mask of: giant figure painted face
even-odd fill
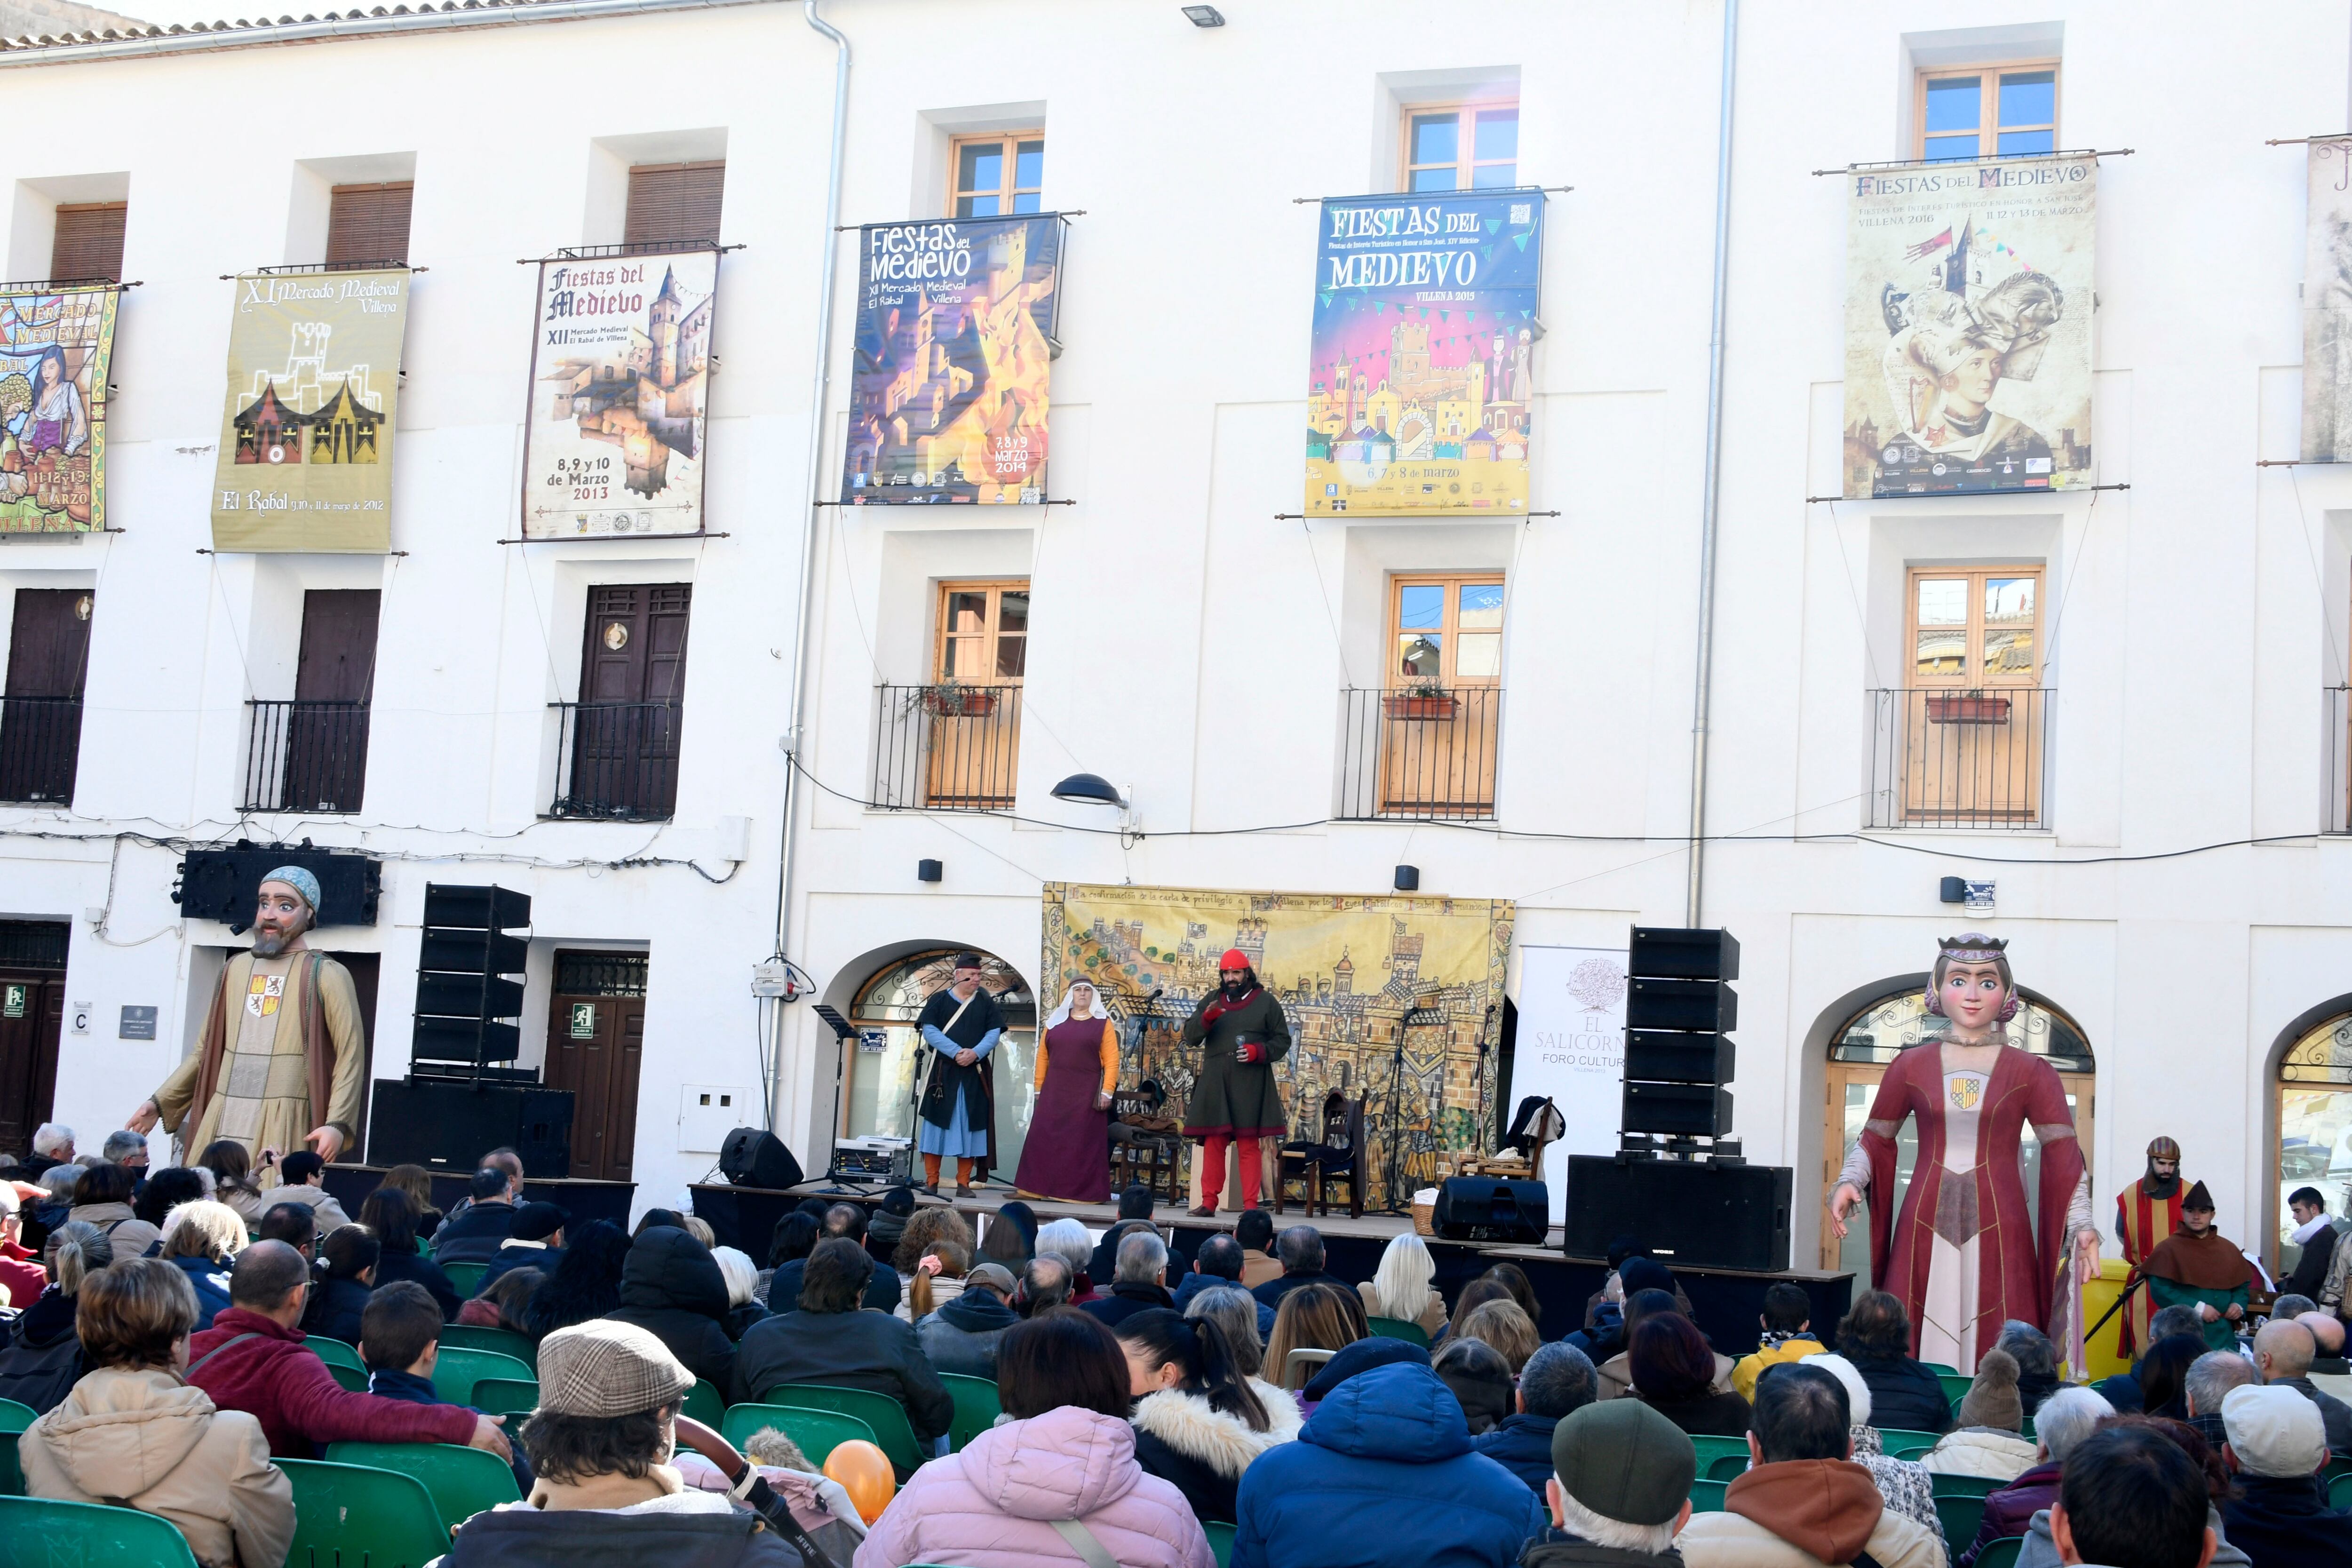
[[[1978,932],[1941,940],[1926,1001],[1927,1012],[1950,1020],[1950,1035],[1964,1038],[1979,1038],[2016,1017],[2021,1004],[2005,953],[2006,942]]]

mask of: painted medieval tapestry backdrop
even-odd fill
[[[212,514],[215,549],[230,552],[387,552],[399,370],[411,276],[406,268],[237,277]]]
[[[1045,500],[1050,367],[1056,329],[1064,218],[1046,215],[877,225],[862,228],[853,392],[841,500],[844,504],[1037,504]]]
[[[1844,497],[2068,489],[2091,484],[2092,335],[2096,157],[2082,153],[1850,172],[1843,469]]]
[[[81,531],[107,527],[105,481],[107,374],[120,290],[113,283],[82,288],[39,289],[0,294],[0,532]]]
[[[1528,505],[1533,396],[1531,353],[1542,329],[1538,317],[1545,196],[1537,190],[1324,200],[1312,329],[1305,509],[1307,515],[1525,514]]]
[[[2300,456],[2305,462],[2334,462],[2352,458],[2352,137],[2313,139],[2308,145],[2306,244],[2303,292],[2305,336],[2303,430]]]
[[[552,258],[541,261],[520,526],[526,539],[702,532],[706,392],[719,253],[710,246],[595,260]]]
[[[1179,1044],[1181,1027],[1216,984],[1219,954],[1238,946],[1284,1007],[1295,1044],[1275,1072],[1294,1138],[1319,1132],[1322,1099],[1333,1089],[1367,1100],[1368,1207],[1406,1207],[1413,1190],[1434,1183],[1438,1161],[1448,1152],[1480,1146],[1495,1106],[1494,1066],[1515,910],[1511,901],[1244,892],[1052,883],[1045,884],[1041,996],[1058,996],[1072,979],[1093,979],[1122,1024],[1121,1088],[1157,1079],[1179,1116],[1192,1089],[1199,1052]]]

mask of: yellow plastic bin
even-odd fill
[[[2084,1328],[2099,1322],[2121,1295],[2130,1273],[2129,1266],[2120,1258],[2103,1258],[2099,1278],[2084,1286]],[[2119,1312],[2085,1342],[2085,1354],[2091,1381],[2129,1372],[2129,1363],[2119,1352],[2120,1338],[2125,1314]]]

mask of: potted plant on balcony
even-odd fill
[[[1932,692],[1927,697],[1927,721],[1937,723],[1983,725],[2000,725],[2009,722],[2011,702],[2011,698],[1979,690]]]
[[[995,710],[999,694],[994,689],[968,685],[951,680],[919,689],[919,697],[923,709],[934,717],[953,718],[973,718],[988,716]]]
[[[1439,683],[1433,681],[1419,681],[1385,693],[1383,705],[1386,717],[1394,720],[1449,721],[1457,717],[1460,704],[1458,699]]]

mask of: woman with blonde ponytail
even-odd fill
[[[971,1261],[968,1247],[951,1239],[930,1243],[915,1267],[900,1310],[909,1322],[919,1323],[940,1307],[959,1297]]]
[[[1154,1309],[1131,1314],[1114,1330],[1128,1362],[1137,1459],[1144,1470],[1179,1488],[1200,1521],[1232,1521],[1242,1475],[1260,1454],[1297,1436],[1302,1418],[1290,1398],[1263,1399],[1219,1322],[1212,1315],[1188,1319],[1170,1310]]]
[[[114,1262],[113,1243],[100,1227],[86,1221],[69,1221],[49,1233],[44,1253],[52,1283],[18,1318],[14,1342],[0,1356],[0,1398],[15,1400],[44,1414],[61,1401],[88,1370],[75,1327],[79,1291],[87,1278]]]

